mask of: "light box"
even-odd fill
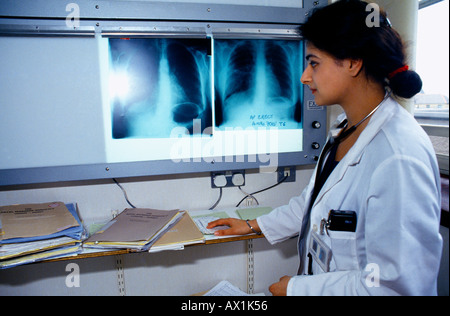
[[[154,34],[150,30],[132,26],[123,34],[114,27],[94,36],[0,36],[0,185],[6,185],[191,173],[251,169],[274,170],[278,167],[314,164],[326,136],[326,110],[315,105],[312,93],[299,82],[305,65],[304,42],[295,32],[295,26],[257,25],[207,26],[208,32],[201,33],[203,23],[192,23],[180,37],[180,27],[167,27],[165,31]]]

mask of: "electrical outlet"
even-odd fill
[[[245,170],[238,170],[234,171],[214,172],[211,172],[211,187],[214,188],[244,186],[245,184]]]
[[[289,167],[279,167],[277,170],[277,181],[279,182],[283,180],[286,176],[286,179],[282,182],[295,182],[296,178],[295,176],[296,174],[296,168],[293,166]]]

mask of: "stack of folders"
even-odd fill
[[[185,212],[177,210],[166,211],[143,208],[134,208],[132,209],[126,209],[97,232],[90,237],[83,243],[83,247],[89,248],[106,249],[128,249],[136,251],[146,251],[164,234],[180,220]]]
[[[8,268],[24,264],[76,254],[81,251],[81,243],[84,232],[84,228],[78,215],[75,204],[65,204],[62,202],[52,202],[48,203],[4,206],[0,207],[0,269]]]

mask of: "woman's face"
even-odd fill
[[[348,74],[345,70],[345,64],[349,61],[343,60],[338,60],[328,53],[317,48],[309,42],[306,48],[306,57],[308,64],[301,78],[301,82],[306,85],[308,85],[315,97],[316,104],[322,106],[327,105],[342,104],[344,98],[350,94],[350,78]]]

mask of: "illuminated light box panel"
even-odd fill
[[[312,164],[319,152],[314,143],[322,144],[325,140],[326,110],[316,106],[308,89],[299,83],[304,65],[304,44],[300,39],[242,38],[111,38],[98,36],[94,38],[58,38],[0,37],[0,68],[3,73],[14,75],[0,77],[1,114],[0,121],[0,185],[110,178],[261,168],[275,169],[280,166]]]

